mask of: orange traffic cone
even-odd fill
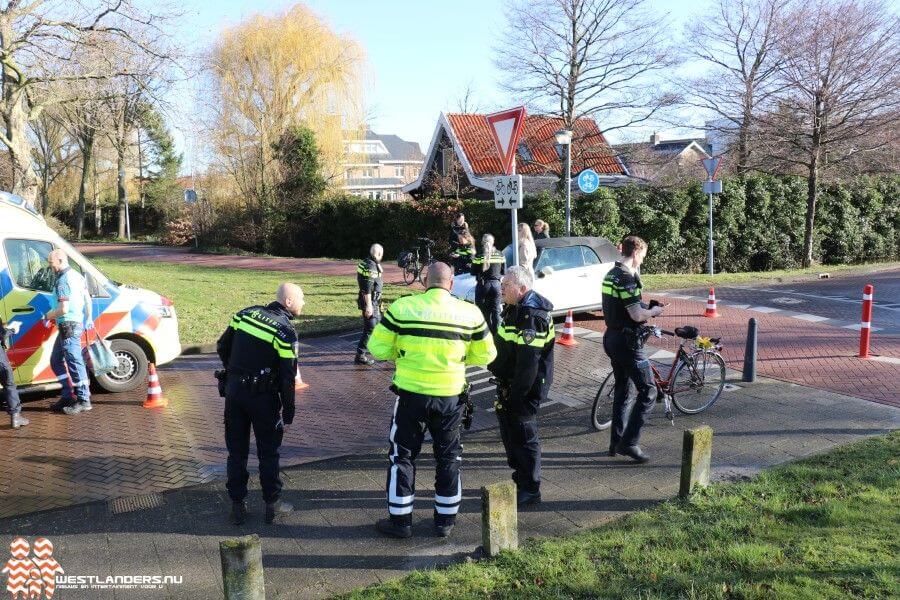
[[[143,405],[144,408],[165,408],[168,404],[168,400],[163,397],[161,385],[159,379],[154,363],[148,364],[148,383],[147,398]]]
[[[567,313],[562,336],[557,341],[558,344],[569,346],[573,346],[578,345],[578,343],[574,336],[573,329],[573,311],[569,310]]]
[[[296,369],[295,380],[295,390],[301,390],[309,387],[309,385],[303,381],[298,364]]]
[[[709,293],[706,310],[703,316],[710,318],[715,318],[719,317],[717,312],[716,301],[715,295],[714,288],[710,288]]]

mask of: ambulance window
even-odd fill
[[[50,243],[36,240],[28,240],[6,239],[4,244],[11,275],[16,284],[22,288],[46,292],[51,292],[56,278],[52,270],[49,266],[48,257],[53,248]]]

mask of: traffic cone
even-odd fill
[[[714,288],[710,288],[708,297],[706,310],[703,316],[709,318],[715,318],[719,317],[717,312],[716,301],[715,295]]]
[[[567,313],[562,336],[557,341],[558,344],[569,346],[576,346],[578,343],[574,336],[573,329],[573,311],[569,310]]]
[[[148,364],[148,383],[147,398],[143,405],[144,408],[165,408],[168,404],[168,400],[163,397],[161,385],[159,379],[154,363]]]
[[[309,385],[303,381],[298,364],[296,369],[295,380],[295,390],[301,390],[305,389],[309,387]]]

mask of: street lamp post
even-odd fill
[[[571,235],[571,151],[573,132],[569,130],[562,129],[555,133],[557,144],[561,146],[566,146],[566,196],[565,219],[565,228],[567,237]]]

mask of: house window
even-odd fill
[[[371,168],[366,168],[362,170],[362,177],[365,178],[372,178],[374,170]]]
[[[403,166],[399,166],[395,167],[395,176],[400,178],[404,177],[405,173],[405,170]]]
[[[345,174],[346,178],[347,179],[351,179],[353,176],[353,172],[351,169],[347,169]]]

